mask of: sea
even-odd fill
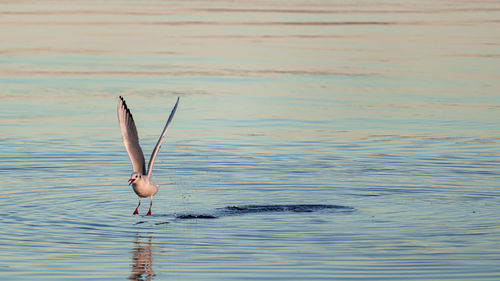
[[[0,2],[0,280],[500,280],[500,1],[396,0],[357,1],[333,0],[169,1],[26,0]],[[154,166],[153,181],[161,186],[152,203],[152,216],[146,216],[150,200],[143,197],[138,216],[132,214],[139,200],[127,182],[133,169],[122,142],[117,115],[119,95],[125,99],[134,117],[147,163],[177,97],[180,102]]]

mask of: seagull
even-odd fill
[[[137,194],[139,202],[133,214],[134,215],[138,215],[138,209],[141,203],[141,198],[150,197],[150,206],[147,215],[151,215],[151,210],[153,197],[158,191],[159,186],[152,183],[152,173],[155,160],[160,148],[168,127],[176,111],[179,100],[179,96],[175,105],[172,110],[163,130],[153,151],[150,158],[147,170],[145,168],[145,162],[143,153],[139,143],[139,139],[135,123],[131,113],[125,101],[121,95],[118,102],[118,118],[124,145],[128,153],[130,159],[132,163],[133,171],[129,180],[129,185],[132,185],[133,190]]]

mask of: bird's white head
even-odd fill
[[[129,185],[137,181],[141,180],[143,175],[141,175],[143,174],[139,172],[135,172],[131,174],[131,178],[129,180]]]

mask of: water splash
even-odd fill
[[[305,213],[317,212],[327,210],[327,211],[344,212],[351,212],[356,210],[352,207],[338,205],[316,204],[288,204],[284,205],[254,205],[232,206],[228,206],[221,208],[217,208],[214,213],[200,214],[187,213],[185,214],[176,214],[175,218],[180,220],[189,219],[214,219],[222,217],[232,216],[256,213],[271,213],[282,212]]]

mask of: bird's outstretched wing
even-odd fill
[[[179,96],[177,100],[177,101],[171,112],[167,122],[160,137],[151,155],[150,161],[149,161],[147,173],[148,177],[151,177],[155,159],[158,153],[164,138],[166,134],[167,128],[172,120],[177,108],[179,100]]]
[[[120,95],[118,105],[118,116],[123,142],[127,151],[133,167],[134,172],[139,172],[145,175],[145,162],[143,153],[141,148],[139,144],[139,140],[137,131],[134,120],[131,113],[126,104],[125,100]]]

